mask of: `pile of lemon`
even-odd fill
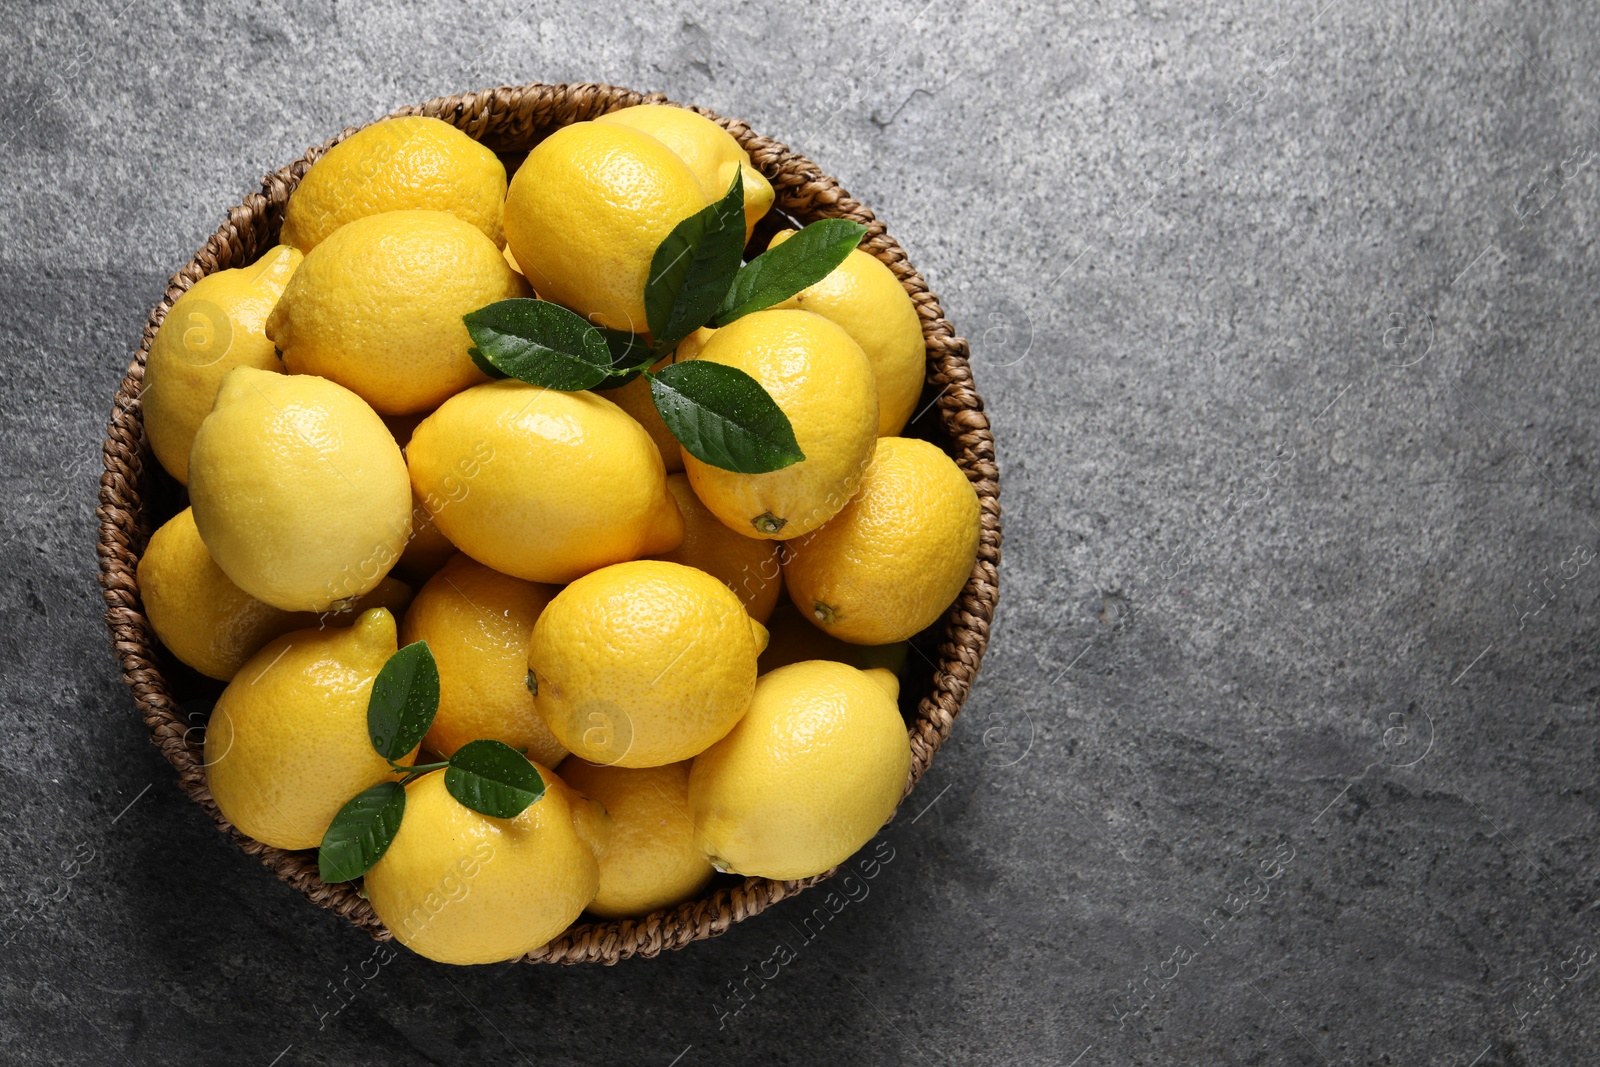
[[[188,491],[189,506],[154,533],[137,572],[149,624],[174,658],[226,684],[205,731],[208,790],[240,831],[278,849],[327,849],[336,821],[358,828],[342,844],[366,855],[362,891],[396,938],[427,957],[456,964],[510,960],[548,943],[580,916],[638,917],[697,896],[717,871],[794,880],[827,871],[861,848],[892,814],[907,785],[911,749],[896,698],[906,639],[937,621],[962,589],[978,552],[979,503],[966,475],[935,445],[900,436],[923,391],[925,353],[917,309],[888,268],[858,248],[793,296],[716,328],[697,328],[654,364],[717,363],[748,374],[783,413],[803,460],[748,473],[699,459],[663,422],[646,372],[611,388],[553,389],[489,373],[466,319],[497,302],[545,300],[599,328],[645,338],[653,257],[682,221],[738,190],[748,239],[775,196],[742,147],[719,126],[685,109],[647,104],[562,128],[537,144],[509,179],[502,159],[452,126],[424,116],[384,120],[348,138],[311,165],[286,207],[280,244],[251,265],[205,276],[177,300],[151,345],[141,402],[153,454]],[[420,738],[378,737],[374,707],[394,697],[401,648],[426,649]],[[487,741],[531,764],[532,787],[465,757]],[[510,818],[462,796],[522,796]],[[361,808],[362,797],[400,797],[381,817]]]

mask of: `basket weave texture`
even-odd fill
[[[146,358],[155,333],[176,299],[202,276],[250,263],[276,243],[288,197],[314,160],[357,129],[352,127],[263,179],[261,191],[247,196],[189,263],[171,278],[162,301],[150,313],[140,346],[117,393],[103,450],[98,549],[107,625],[127,685],[156,745],[178,773],[179,785],[242,848],[319,906],[331,909],[380,940],[392,937],[351,883],[328,885],[319,880],[315,853],[281,851],[246,837],[226,821],[207,790],[202,762],[203,734],[184,712],[161,669],[158,642],[143,613],[134,570],[159,517],[144,502],[158,479],[166,479],[147,447],[140,400]],[[725,128],[743,145],[776,190],[776,207],[803,223],[831,217],[851,218],[868,226],[862,247],[892,269],[916,304],[927,345],[929,379],[937,415],[932,436],[956,458],[981,498],[982,533],[976,565],[958,600],[934,628],[937,639],[932,678],[910,724],[912,768],[907,794],[930,766],[969,691],[985,650],[998,594],[1000,512],[993,436],[970,372],[968,343],[955,335],[936,298],[881,222],[811,161],[778,142],[756,134],[745,123],[693,108]],[[651,956],[714,935],[829,876],[794,881],[754,878],[638,920],[580,921],[552,942],[523,958],[528,962],[612,964],[631,955]],[[662,96],[601,84],[535,84],[437,98],[392,114],[433,116],[452,124],[499,153],[525,152],[553,129],[632,105],[671,102]]]

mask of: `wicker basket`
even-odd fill
[[[335,911],[380,940],[391,936],[353,885],[321,883],[314,853],[281,851],[247,838],[227,822],[207,791],[202,765],[203,735],[196,716],[182,705],[182,673],[161,649],[142,612],[134,571],[151,531],[181,506],[181,489],[152,461],[143,429],[140,395],[147,354],[154,334],[177,297],[208,273],[250,263],[275,243],[289,195],[314,159],[355,130],[351,128],[264,179],[261,192],[248,195],[191,261],[170,280],[163,301],[150,312],[141,345],[117,393],[104,449],[99,509],[99,557],[108,628],[124,676],[154,742],[177,771],[180,785],[244,849],[316,904]],[[998,593],[1000,514],[993,438],[969,369],[968,346],[944,319],[938,301],[872,212],[804,157],[744,125],[695,108],[724,127],[743,144],[776,191],[776,209],[802,223],[828,217],[854,218],[869,227],[863,247],[895,272],[919,309],[928,351],[927,401],[932,411],[921,431],[952,454],[973,483],[981,500],[983,528],[977,563],[955,606],[920,638],[918,660],[936,664],[920,685],[906,685],[914,787],[947,737],[983,658]],[[828,877],[782,882],[755,877],[711,888],[704,897],[633,921],[580,921],[551,943],[525,957],[526,962],[614,962],[632,955],[652,956],[713,935]],[[531,84],[438,98],[393,114],[438,116],[513,160],[555,128],[639,103],[669,103],[664,97],[611,86]]]

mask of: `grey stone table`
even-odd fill
[[[1600,987],[1600,875],[1596,858],[1600,424],[1597,420],[1600,39],[1587,6],[1483,0],[1011,5],[920,0],[898,7],[674,3],[601,12],[581,3],[401,4],[92,0],[8,7],[0,28],[0,340],[4,433],[0,791],[0,1061],[18,1064],[1028,1064],[1565,1065],[1594,1061]],[[619,967],[446,969],[405,954],[374,962],[372,943],[270,877],[180,795],[120,684],[101,625],[92,510],[109,399],[164,282],[259,177],[340,128],[436,94],[529,80],[617,82],[708,105],[804,149],[889,221],[968,338],[999,441],[1006,522],[1002,604],[981,681],[933,771],[876,848],[886,860],[827,924],[803,925],[814,899],[783,904],[717,940]]]

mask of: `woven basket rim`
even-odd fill
[[[351,883],[328,886],[317,877],[315,854],[274,849],[243,835],[224,818],[206,788],[202,764],[203,733],[188,720],[160,668],[156,640],[139,601],[135,570],[154,523],[142,501],[149,477],[166,477],[148,451],[140,399],[145,363],[154,334],[177,298],[205,274],[251,262],[275,242],[288,196],[313,161],[361,127],[349,127],[263,179],[260,191],[246,196],[191,260],[170,279],[162,300],[149,314],[139,347],[116,394],[103,448],[97,554],[113,650],[151,738],[178,773],[179,785],[246,853],[256,855],[278,878],[382,941],[392,937]],[[940,432],[980,497],[982,527],[977,563],[955,604],[940,622],[933,682],[909,727],[913,759],[908,796],[946,740],[982,661],[998,596],[1000,517],[994,443],[982,400],[972,383],[967,344],[944,317],[939,302],[883,224],[835,180],[788,146],[756,134],[747,124],[696,106],[689,108],[726,128],[750,152],[753,164],[774,184],[777,206],[804,223],[829,216],[856,219],[868,227],[861,247],[889,266],[911,296],[921,319],[928,355],[928,383],[935,388]],[[653,956],[726,931],[734,924],[831,876],[831,871],[809,879],[781,882],[757,877],[639,919],[603,921],[584,917],[553,941],[522,958],[525,962],[612,963],[634,955]],[[498,151],[525,151],[545,132],[641,102],[680,105],[664,96],[609,85],[530,83],[434,98],[383,116],[429,115],[446,121]]]

